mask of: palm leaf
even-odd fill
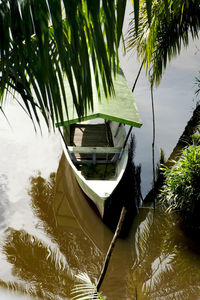
[[[116,74],[119,65],[118,50],[121,35],[126,4],[126,0],[76,0],[72,1],[66,0],[22,0],[2,0],[0,4],[0,95],[3,95],[5,89],[9,86],[17,90],[21,94],[24,107],[32,119],[34,115],[38,123],[39,117],[38,108],[42,113],[46,123],[49,127],[59,120],[63,121],[63,116],[67,111],[67,101],[63,81],[67,78],[71,89],[74,103],[79,116],[85,114],[88,108],[93,106],[92,82],[91,77],[94,71],[97,91],[100,97],[100,85],[102,80],[105,96],[113,94],[113,74]],[[139,12],[139,0],[135,0],[135,18],[137,23]],[[151,0],[147,0],[148,10],[150,14]]]
[[[152,0],[146,0],[146,9],[149,22],[150,24],[151,22],[151,14]]]
[[[159,84],[164,70],[166,67],[168,62],[175,56],[179,54],[182,46],[187,46],[189,42],[189,35],[191,34],[193,39],[198,37],[200,26],[200,10],[199,1],[182,1],[180,0],[171,2],[169,10],[169,4],[167,0],[161,1],[152,1],[152,7],[151,4],[147,10],[144,3],[140,8],[139,17],[138,34],[135,36],[134,20],[130,23],[128,36],[127,39],[127,49],[137,48],[137,53],[146,68],[151,83]],[[151,23],[149,23],[149,13],[152,16]]]
[[[99,72],[99,78],[102,77],[105,92],[108,96],[113,92],[112,77],[112,71],[116,73],[115,60],[117,58],[118,40],[121,34],[120,31],[121,26],[118,26],[118,18],[115,17],[116,5],[115,1],[92,1],[80,0],[74,1],[69,4],[68,0],[63,1],[64,14],[61,5],[61,1],[57,0],[40,1],[30,0],[10,0],[0,2],[0,20],[1,30],[0,42],[1,80],[0,91],[2,95],[8,83],[13,83],[13,78],[20,79],[22,87],[18,92],[23,92],[27,95],[29,99],[22,98],[29,114],[35,113],[38,119],[37,111],[34,107],[36,102],[43,115],[48,126],[60,118],[62,122],[64,110],[67,110],[67,102],[63,82],[64,74],[66,74],[71,88],[74,101],[79,115],[83,115],[87,110],[88,106],[92,106],[91,63],[92,61],[93,69]],[[123,10],[119,18],[121,24],[124,14]],[[99,88],[100,81],[96,80],[97,88]],[[13,77],[9,76],[11,67],[12,69]],[[90,55],[94,55],[95,59],[90,60]],[[16,88],[16,84],[12,84],[12,87]],[[36,99],[32,100],[35,94]],[[29,104],[25,103],[29,100]]]
[[[132,3],[134,3],[134,7],[135,21],[135,30],[137,36],[138,30],[139,16],[139,0],[137,0]]]
[[[74,295],[75,293],[75,296],[71,299],[74,300],[92,300],[96,299],[105,300],[101,296],[97,291],[96,285],[92,283],[90,278],[89,277],[86,273],[81,273],[75,276],[78,281],[81,281],[81,283],[77,284],[76,285],[72,290],[71,294]]]

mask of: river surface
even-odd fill
[[[50,299],[61,300],[71,298],[71,290],[78,281],[76,275],[85,271],[94,283],[99,276],[107,250],[113,234],[102,222],[90,205],[80,189],[63,155],[58,133],[48,133],[43,125],[43,136],[35,133],[31,122],[19,106],[11,101],[5,107],[6,114],[11,124],[11,128],[2,114],[0,118],[0,256],[0,300]],[[136,299],[186,299],[191,300],[200,299],[200,248],[184,234],[176,215],[170,215],[157,209],[155,213],[149,204],[148,207],[141,208],[138,215],[134,220],[128,236],[117,241],[101,290],[102,294],[109,300],[125,300]],[[155,91],[156,135],[156,163],[159,159],[160,147],[169,156],[191,115],[197,101],[195,97],[195,78],[199,70],[199,43],[195,42],[168,66],[161,84]],[[142,164],[142,192],[144,197],[150,189],[152,181],[152,121],[149,85],[143,71],[136,87],[135,96],[144,127],[135,130],[136,143],[135,164]],[[132,86],[140,65],[133,54],[128,57],[121,56],[121,65],[130,86]]]

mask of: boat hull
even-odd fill
[[[118,169],[116,178],[113,180],[87,180],[81,173],[73,162],[70,155],[68,150],[64,141],[62,139],[63,148],[65,156],[71,167],[73,171],[77,181],[79,185],[83,191],[87,196],[95,205],[102,219],[104,219],[105,213],[105,209],[109,208],[109,202],[114,201],[113,197],[113,193],[119,184],[122,178],[127,166],[128,158],[128,147],[127,144],[120,159],[117,166]],[[125,128],[123,124],[121,130],[124,131],[124,136],[126,135]]]
[[[74,172],[76,179],[79,185],[83,191],[87,196],[93,202],[97,208],[99,213],[100,213],[101,218],[105,217],[104,216],[104,212],[105,202],[108,201],[109,201],[109,197],[104,199],[102,198],[96,193],[91,189],[85,180],[81,180],[83,179],[75,172]]]

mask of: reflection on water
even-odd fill
[[[168,215],[161,211],[154,212],[153,210],[145,209],[141,209],[140,216],[138,216],[138,223],[136,227],[134,243],[135,243],[135,250],[133,255],[134,259],[129,277],[128,284],[129,295],[137,294],[138,299],[199,299],[200,291],[200,265],[199,254],[195,246],[192,241],[188,240],[181,230],[179,221],[177,215]]]
[[[58,300],[70,298],[70,292],[76,281],[75,275],[81,272],[86,272],[94,282],[98,279],[112,235],[111,231],[102,223],[99,217],[90,205],[77,183],[69,165],[62,155],[57,172],[50,173],[48,178],[43,177],[39,171],[29,178],[28,196],[31,204],[24,209],[30,217],[30,210],[34,217],[34,222],[25,218],[23,228],[7,227],[1,236],[1,267],[5,267],[6,275],[0,272],[0,287],[9,291],[21,293],[36,299]],[[139,214],[136,218],[129,234],[126,238],[118,240],[112,255],[106,276],[101,289],[102,293],[110,300],[123,299],[197,299],[200,292],[200,260],[196,245],[186,238],[180,227],[178,218],[174,215],[166,215],[161,209],[154,212],[152,208],[141,208]],[[15,207],[19,214],[22,207]]]
[[[59,167],[57,174],[51,173],[48,180],[44,179],[40,174],[30,178],[30,187],[28,192],[31,199],[31,206],[35,215],[38,219],[36,226],[34,235],[22,229],[18,230],[9,227],[4,234],[4,240],[2,243],[2,252],[5,256],[8,264],[12,266],[11,272],[13,280],[9,281],[0,281],[1,286],[13,290],[44,299],[63,299],[70,296],[70,292],[72,285],[75,281],[75,275],[81,270],[86,272],[93,278],[97,277],[102,266],[102,253],[90,240],[85,234],[83,234],[68,205],[66,197],[63,190],[63,176],[62,168]],[[46,232],[52,243],[47,242],[39,237],[37,230]]]
[[[58,297],[65,297],[66,295],[67,286],[72,277],[71,273],[69,273],[66,260],[56,248],[54,249],[40,240],[35,236],[33,236],[23,230],[20,231],[9,228],[7,231],[7,236],[4,243],[2,251],[7,257],[7,261],[13,266],[12,271],[13,276],[17,278],[16,282],[8,283],[10,289],[14,287],[16,290],[28,293],[29,295],[36,296],[47,299],[61,299]]]
[[[57,173],[51,173],[47,182],[40,174],[30,179],[29,195],[31,196],[31,205],[34,212],[40,220],[38,226],[46,232],[53,242],[52,246],[23,230],[19,231],[9,228],[6,233],[3,249],[9,263],[13,265],[12,272],[17,279],[15,286],[19,290],[26,290],[31,295],[35,295],[47,299],[63,299],[70,296],[70,291],[75,281],[74,275],[84,270],[93,280],[98,278],[111,235],[110,231],[104,226],[100,226],[99,218],[91,208],[77,184],[63,155]],[[200,276],[200,260],[191,243],[186,238],[180,228],[178,218],[174,215],[167,215],[158,209],[156,212],[149,208],[141,209],[128,238],[118,241],[102,288],[103,293],[110,299],[136,299],[136,294],[139,299],[198,299]],[[73,213],[73,209],[76,214],[76,219]]]

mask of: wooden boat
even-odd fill
[[[72,100],[68,102],[68,115],[65,120],[57,124],[58,127],[62,127],[61,133],[62,137],[62,143],[65,155],[73,171],[80,186],[84,192],[95,204],[102,218],[104,218],[106,204],[111,201],[113,192],[116,188],[122,178],[126,168],[128,159],[128,145],[127,140],[133,126],[136,127],[141,127],[141,121],[139,115],[133,96],[121,70],[117,75],[114,82],[115,96],[111,99],[107,100],[102,91],[100,100],[94,88],[94,102],[93,110],[88,110],[87,114],[80,119],[77,114],[69,91],[68,94],[68,99]],[[130,129],[128,135],[126,132],[125,124],[130,125]],[[66,86],[68,92],[70,88]]]

